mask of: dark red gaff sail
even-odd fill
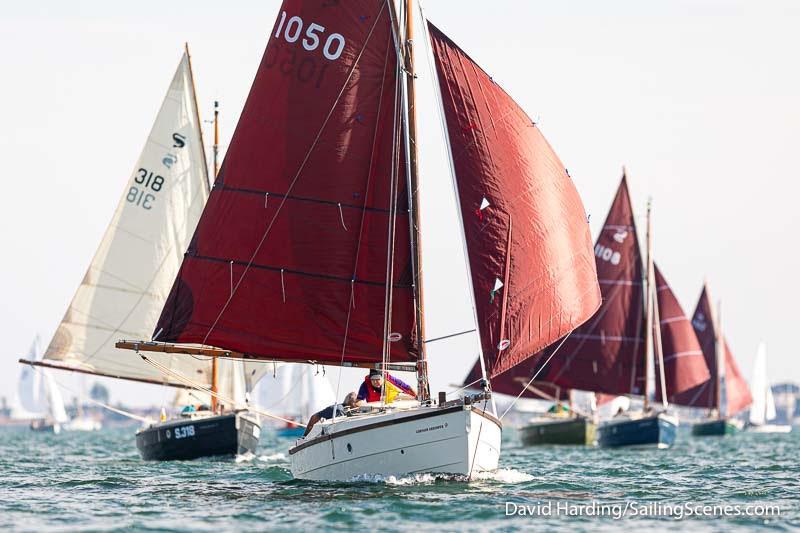
[[[717,403],[717,394],[716,389],[719,380],[715,348],[715,340],[717,335],[716,326],[713,319],[711,299],[707,287],[704,286],[692,318],[692,324],[704,355],[710,374],[709,380],[677,396],[674,402],[681,405],[706,408],[716,408],[722,412]],[[733,415],[741,411],[752,403],[752,398],[747,384],[744,380],[724,338],[725,375],[726,415]]]
[[[409,256],[408,215],[403,173],[396,154],[396,57],[387,2],[372,0],[329,2],[325,0],[284,0],[218,178],[155,331],[157,340],[206,344],[243,352],[247,357],[340,362],[366,362],[381,361],[382,348],[391,179],[399,181],[399,211],[396,222],[392,331],[402,338],[392,344],[392,361],[416,361],[410,340],[414,321]]]
[[[538,378],[564,387],[605,393],[613,395],[632,394],[644,394],[644,354],[645,342],[644,329],[643,264],[626,177],[624,175],[594,249],[598,275],[603,301],[601,307],[589,321],[572,333],[548,363],[548,359],[559,343],[550,347],[537,356],[536,365],[547,364]]]
[[[680,305],[659,268],[655,265],[655,281],[660,325],[661,343],[663,355],[667,400],[672,403],[678,403],[676,396],[708,381],[710,376],[705,357],[692,325]],[[656,358],[656,399],[662,399],[658,364],[658,358]]]
[[[518,364],[572,330],[591,316],[601,303],[591,248],[591,237],[583,204],[564,167],[539,130],[519,106],[476,64],[453,41],[429,23],[431,39],[457,180],[481,338],[489,376],[494,377]]]

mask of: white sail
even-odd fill
[[[45,353],[45,362],[58,366],[103,375],[168,384],[182,384],[173,376],[166,375],[145,362],[134,352],[115,349],[114,343],[121,338],[150,338],[158,318],[208,197],[208,177],[189,59],[185,52],[179,64],[145,145],[124,188],[116,210],[91,263]],[[201,384],[210,385],[211,360],[150,353],[151,358]]]
[[[16,399],[12,402],[13,406],[13,417],[19,419],[46,416],[48,409],[46,386],[42,373],[30,366],[25,365],[21,367],[17,395]],[[37,335],[30,349],[28,355],[28,359],[34,361],[38,360],[40,356],[38,348],[39,338]]]
[[[44,378],[48,407],[48,414],[50,419],[55,423],[64,424],[68,422],[69,418],[66,412],[62,395],[60,389],[49,369],[42,369],[42,373]]]
[[[755,359],[751,385],[753,400],[750,410],[749,421],[755,425],[762,425],[775,416],[775,409],[774,402],[768,382],[766,364],[767,358],[766,347],[765,343],[761,342],[758,347],[757,355]],[[770,404],[771,406],[771,418],[770,415]]]
[[[259,406],[270,412],[289,418],[305,421],[314,413],[337,402],[332,386],[326,377],[322,367],[297,363],[291,363],[278,366],[272,374],[263,378],[258,387],[257,397]]]

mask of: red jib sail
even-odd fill
[[[680,305],[659,268],[655,265],[655,280],[660,327],[661,347],[663,356],[667,398],[669,402],[676,403],[677,396],[707,381],[710,376],[705,357],[692,325]],[[660,373],[658,366],[658,358],[656,358],[656,399],[661,399]]]
[[[571,331],[591,316],[601,303],[591,248],[591,236],[582,202],[564,167],[535,124],[499,85],[442,32],[429,23],[432,45],[454,164],[483,350],[490,376],[494,377],[518,364]]]
[[[380,362],[382,350],[389,224],[395,222],[392,328],[392,361],[415,361],[411,339],[414,319],[409,257],[408,212],[397,138],[396,57],[387,2],[371,0],[338,1],[284,0],[222,168],[155,331],[156,340],[207,344],[241,352],[249,357],[334,362]],[[394,221],[390,216],[392,180],[398,184],[399,209]]]
[[[550,357],[560,343],[556,343],[537,356],[535,365],[546,365],[538,378],[564,387],[613,394],[644,394],[644,352],[645,344],[644,329],[643,264],[626,177],[624,175],[595,246],[595,258],[603,302],[593,317],[569,336],[551,359]]]
[[[731,416],[740,412],[752,404],[753,400],[749,387],[740,370],[729,348],[727,340],[724,340],[725,374],[724,378],[725,388],[724,387],[726,400],[724,412],[726,416]]]
[[[707,286],[704,286],[691,321],[704,355],[710,374],[709,380],[678,395],[674,401],[679,404],[692,407],[715,408],[722,413],[723,411],[717,403],[718,396],[716,391],[719,381],[719,371],[717,366],[716,343],[717,331],[713,318],[712,305]],[[727,341],[723,339],[723,346],[725,361],[725,414],[729,416],[737,413],[744,409],[752,403],[752,398],[747,383],[743,378],[729,348]]]

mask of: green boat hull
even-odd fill
[[[581,417],[560,420],[556,419],[530,424],[520,428],[521,439],[524,445],[594,445],[596,438],[596,426],[591,420]]]
[[[721,436],[734,434],[737,430],[736,426],[728,421],[727,419],[721,419],[717,420],[712,420],[695,424],[692,427],[692,436]]]

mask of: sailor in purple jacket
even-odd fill
[[[383,383],[383,374],[378,370],[372,369],[360,387],[357,396],[358,401],[356,405],[362,405],[368,402],[377,402],[381,400],[381,390]],[[386,373],[386,402],[390,403],[402,392],[416,398],[416,393],[413,388],[399,379]]]

